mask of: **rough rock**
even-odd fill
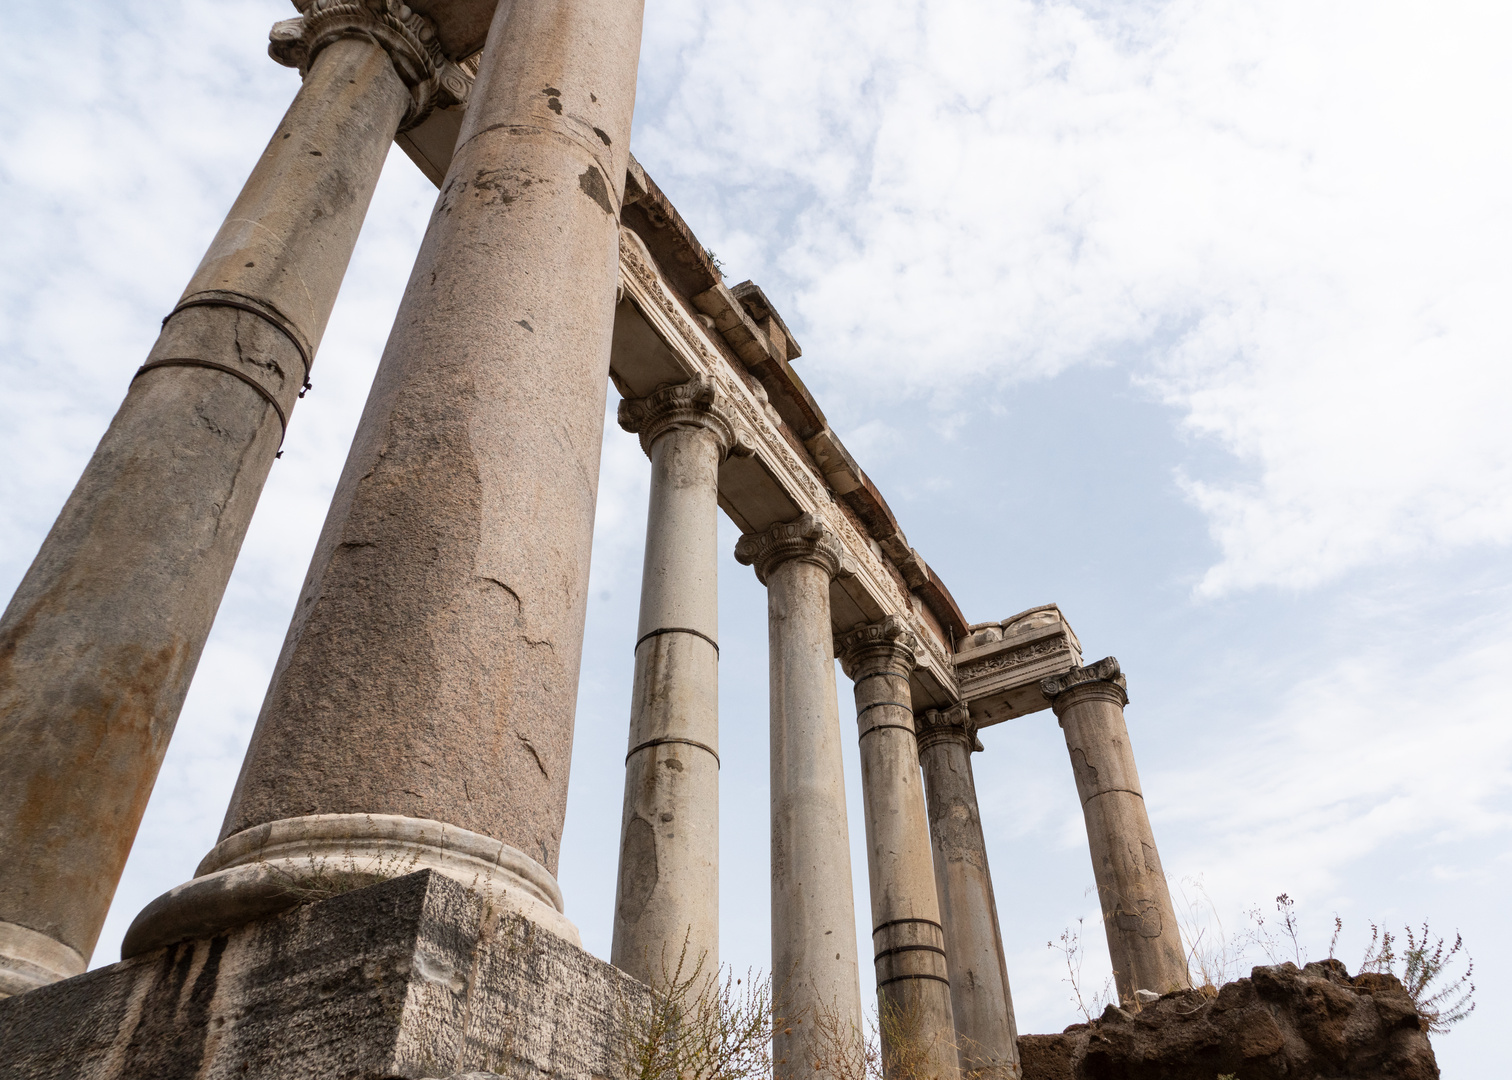
[[[1351,978],[1340,961],[1313,962],[1300,970],[1291,963],[1253,969],[1250,977],[1226,985],[1214,996],[1193,989],[1164,995],[1135,1014],[1111,1007],[1094,1023],[1073,1025],[1060,1035],[1027,1035],[1018,1039],[1024,1080],[1210,1080],[1230,1074],[1242,1080],[1436,1080],[1440,1076],[1425,1024],[1399,981],[1391,975],[1368,973]]]
[[[293,909],[207,940],[187,941],[0,1001],[0,1080],[382,1080],[503,1076],[509,1080],[598,1080],[618,1073],[617,1045],[623,1008],[643,1005],[650,991],[624,974],[519,916],[494,916],[485,896],[428,870]]]

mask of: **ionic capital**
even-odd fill
[[[813,514],[805,514],[791,522],[776,525],[764,532],[742,536],[735,547],[735,557],[739,563],[753,566],[760,582],[766,584],[770,575],[778,566],[793,560],[809,562],[825,569],[831,579],[852,576],[854,571],[838,538]]]
[[[728,404],[710,379],[699,376],[686,383],[662,388],[643,398],[622,400],[618,406],[617,420],[624,430],[638,435],[644,452],[650,457],[652,446],[659,437],[672,430],[704,429],[713,432],[718,440],[721,460],[727,455],[746,456],[754,451],[749,438],[735,422]]]
[[[888,671],[906,678],[916,665],[917,639],[902,620],[894,615],[889,615],[884,620],[848,631],[836,639],[836,653],[847,676],[854,679],[861,675],[881,671]]]
[[[1061,675],[1040,680],[1041,691],[1050,702],[1057,716],[1068,706],[1078,700],[1100,697],[1113,701],[1121,708],[1128,703],[1127,683],[1116,658],[1110,656],[1089,665],[1073,668]]]
[[[399,76],[411,92],[411,103],[400,125],[401,132],[420,124],[434,108],[465,103],[473,81],[473,71],[463,64],[454,63],[442,53],[434,24],[399,0],[298,0],[301,16],[275,23],[270,33],[269,55],[276,61],[306,74],[321,50],[333,42],[347,37],[370,41],[387,51]]]
[[[914,718],[919,751],[921,754],[932,747],[943,743],[958,742],[966,747],[968,753],[984,749],[977,736],[977,726],[971,719],[968,706],[963,702],[944,710],[929,709]]]

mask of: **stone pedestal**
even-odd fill
[[[1063,728],[1086,821],[1091,856],[1120,1001],[1132,1004],[1136,990],[1149,990],[1159,994],[1191,986],[1176,917],[1144,803],[1124,717],[1127,702],[1126,681],[1115,658],[1109,657],[1040,683]]]
[[[207,939],[186,941],[0,1002],[0,1072],[9,1080],[325,1080],[335,1077],[438,1078],[484,1070],[513,1077],[545,1076],[585,1080],[622,1076],[623,1031],[650,1006],[645,987],[528,920],[492,909],[484,896],[434,872],[421,872],[303,906]]]
[[[941,926],[909,685],[916,645],[913,634],[896,617],[844,634],[836,644],[844,671],[853,680],[859,733],[873,929],[872,935],[884,1064],[889,1075],[920,1075],[948,1080],[960,1075],[944,934]]]
[[[433,92],[434,59],[409,27],[350,4],[346,14],[312,16],[310,33],[281,24],[309,67],[303,84],[156,342],[0,623],[0,864],[0,997],[85,970],[255,505],[309,371],[388,150],[401,123],[418,116],[416,101]]]
[[[933,851],[933,866],[945,937],[953,1011],[963,1074],[985,1080],[1016,1080],[1020,1073],[1016,1025],[998,917],[969,755],[981,747],[965,704],[947,710],[930,710],[916,719],[920,759],[923,769]]]
[[[807,516],[740,539],[736,559],[753,567],[769,593],[771,752],[772,979],[779,1023],[773,1043],[777,1077],[854,1076],[863,1030],[857,964],[855,923],[829,595],[830,580],[847,571],[838,542],[816,518]]]
[[[684,971],[717,972],[719,963],[718,798],[718,675],[717,532],[719,463],[736,443],[736,429],[710,382],[698,380],[619,405],[620,426],[637,433],[653,464],[637,644],[611,962],[640,980],[654,984],[684,961]]]
[[[498,6],[455,152],[326,521],[215,851],[201,870],[214,874],[244,845],[236,836],[266,826],[328,836],[331,814],[353,823],[370,816],[388,822],[365,869],[381,874],[404,868],[414,852],[404,838],[423,833],[421,864],[445,867],[491,845],[500,854],[488,886],[532,913],[556,867],[567,791],[618,268],[618,208],[627,164],[641,26],[641,0],[517,0]],[[199,925],[198,900],[237,886],[222,879],[192,883],[138,927],[143,941],[171,939],[177,925]]]

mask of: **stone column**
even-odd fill
[[[893,617],[842,635],[837,644],[842,667],[853,681],[859,731],[873,928],[872,935],[884,1064],[889,1075],[951,1079],[960,1075],[946,948],[937,895],[908,678],[915,665],[916,640],[900,619]]]
[[[951,982],[951,995],[963,1073],[986,1080],[1017,1080],[1021,1073],[1012,1000],[970,759],[971,752],[981,748],[965,704],[946,710],[929,710],[917,719],[919,755],[923,769],[934,860],[933,864]]]
[[[412,12],[401,22],[399,2],[372,0],[366,8],[349,4],[275,25],[271,52],[305,71],[304,82],[147,357],[130,381],[126,396],[0,622],[0,864],[0,997],[85,970],[250,519],[315,355],[395,131],[423,120],[437,96],[441,59],[428,23]]]
[[[221,841],[200,864],[199,876],[144,908],[122,946],[127,956],[276,909],[338,878],[373,879],[431,867],[475,888],[498,909],[516,911],[573,940],[554,875],[566,801],[618,268],[618,212],[628,156],[642,13],[641,0],[516,0],[497,6],[456,148],[341,477],[224,823]]]
[[[771,754],[772,979],[779,1023],[773,1043],[777,1077],[858,1076],[862,1020],[857,963],[855,923],[829,595],[830,581],[849,570],[837,539],[816,517],[806,514],[792,522],[741,538],[736,547],[736,560],[752,566],[769,591]]]
[[[635,667],[611,963],[645,983],[656,983],[683,959],[685,975],[699,964],[708,975],[718,971],[718,646],[717,563],[718,467],[725,454],[737,447],[737,429],[711,382],[701,379],[619,404],[619,423],[636,434],[653,464]]]
[[[1063,728],[1086,821],[1091,856],[1120,1001],[1133,1005],[1137,989],[1162,993],[1191,986],[1179,929],[1142,795],[1123,713],[1127,700],[1126,681],[1115,658],[1111,657],[1040,682]]]

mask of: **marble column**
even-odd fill
[[[201,863],[197,877],[148,905],[130,929],[122,951],[131,956],[176,938],[200,936],[291,903],[307,878],[369,880],[431,867],[475,888],[497,910],[516,911],[573,941],[555,877],[568,782],[618,268],[618,215],[628,155],[642,16],[642,0],[515,0],[497,7],[452,160],[343,471],[216,846]]]
[[[1017,1032],[997,912],[970,759],[971,752],[981,749],[966,706],[959,705],[947,710],[929,710],[916,719],[919,755],[923,770],[934,861],[934,873],[944,931],[954,1017],[963,1074],[985,1080],[1015,1080],[1022,1075],[1017,1046]]]
[[[304,81],[146,359],[0,622],[0,861],[0,997],[85,970],[256,503],[310,369],[395,132],[422,120],[437,99],[441,58],[426,20],[412,13],[401,22],[398,3],[373,2],[368,8],[346,7],[276,24],[271,52],[304,71]]]
[[[941,924],[909,683],[918,642],[900,619],[891,617],[841,635],[836,646],[845,673],[853,680],[859,733],[873,929],[872,936],[885,1072],[893,1076],[955,1078],[960,1073],[944,932]]]
[[[725,455],[738,447],[738,430],[711,382],[701,379],[619,404],[620,426],[637,434],[653,465],[635,663],[611,963],[644,982],[657,983],[678,968],[716,973],[719,965],[718,796],[718,643],[717,565],[718,467]]]
[[[1191,986],[1173,906],[1144,803],[1124,716],[1127,701],[1126,680],[1115,658],[1111,657],[1040,682],[1063,729],[1088,830],[1089,846],[1119,998],[1126,1004],[1136,1003],[1135,992],[1142,989],[1160,993]]]
[[[863,1021],[859,990],[854,909],[829,593],[832,579],[852,572],[834,535],[816,517],[806,514],[791,522],[741,538],[736,547],[736,560],[752,566],[768,590],[771,739],[770,764],[772,899],[772,974],[778,1024],[773,1043],[776,1077],[858,1076]]]

